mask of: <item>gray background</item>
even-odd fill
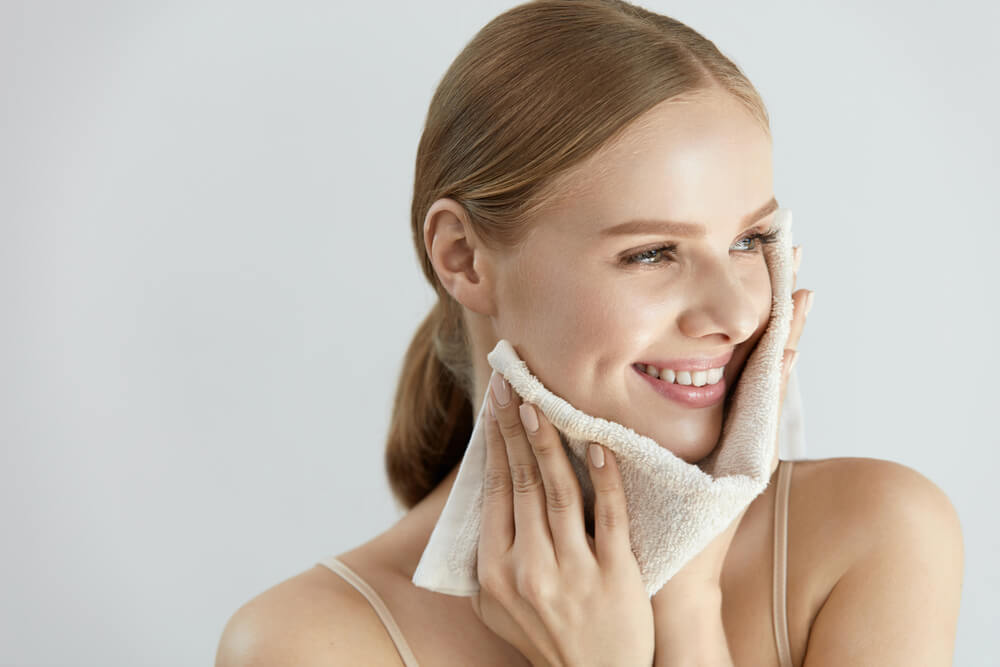
[[[411,247],[408,216],[416,145],[432,91],[452,59],[479,28],[514,2],[346,3],[90,2],[7,0],[0,4],[0,379],[0,531],[0,658],[7,665],[190,665],[211,663],[223,625],[240,604],[272,585],[381,532],[398,516],[382,473],[383,440],[401,355],[432,300]],[[997,4],[965,0],[946,6],[904,2],[646,2],[704,32],[744,69],[762,93],[773,119],[776,195],[795,214],[795,238],[805,249],[799,284],[817,292],[798,362],[809,457],[862,456],[896,460],[919,470],[948,492],[963,520],[967,566],[955,664],[993,664],[996,533],[998,438],[996,431],[998,213]]]

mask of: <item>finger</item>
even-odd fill
[[[513,496],[514,540],[542,548],[546,545],[553,550],[545,509],[544,486],[539,468],[521,423],[519,411],[520,399],[501,374],[495,374],[491,380],[491,399],[494,403],[496,419],[494,425],[506,446],[506,452],[509,465]]]
[[[586,543],[582,493],[578,479],[555,428],[537,407],[529,403],[522,403],[519,408],[526,436],[538,465],[543,480],[546,512],[557,560],[563,560],[585,556],[590,557],[593,553]]]
[[[783,355],[779,403],[783,406],[787,392],[787,387],[791,372],[798,355],[798,344],[804,324],[805,301],[811,292],[807,290],[800,290],[797,294],[793,294],[793,316],[788,337]],[[802,262],[802,246],[793,246],[793,273],[792,290],[797,284],[797,276]],[[779,456],[780,427],[777,435],[771,465],[771,473],[777,468]]]
[[[787,391],[787,387],[793,363],[797,354],[796,350],[786,349],[783,354],[782,364],[781,387],[779,402],[780,409],[783,410]],[[770,470],[772,474],[778,466],[780,452],[780,439],[781,435],[780,412],[778,427],[775,434],[775,443]]]
[[[588,447],[588,466],[595,494],[594,511],[594,536],[597,560],[602,564],[621,563],[626,556],[635,558],[631,551],[626,500],[620,470],[613,452],[603,446],[592,443]]]
[[[806,317],[805,313],[807,302],[813,292],[803,289],[793,293],[793,316],[783,355],[780,398],[782,405],[786,395],[788,381],[793,365],[797,360],[799,341],[803,330]]]
[[[479,562],[484,562],[484,558],[495,558],[509,550],[514,539],[513,495],[509,464],[503,440],[496,425],[496,421],[487,405],[484,424],[486,449],[483,489],[483,503],[481,521],[481,530],[478,554]]]
[[[799,342],[804,326],[806,318],[806,307],[812,291],[805,289],[800,289],[793,294],[793,316],[785,346],[786,349],[797,350]]]

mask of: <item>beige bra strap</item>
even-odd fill
[[[788,519],[788,500],[793,460],[779,461],[778,478],[774,501],[773,589],[773,626],[780,667],[792,667],[787,618],[787,541]]]
[[[382,599],[375,590],[354,571],[344,563],[335,557],[331,556],[318,561],[325,566],[342,577],[366,598],[384,625],[397,649],[405,667],[419,667],[414,655],[395,620]]]

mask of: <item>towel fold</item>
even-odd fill
[[[795,401],[781,412],[780,400],[782,359],[793,312],[791,290],[793,277],[791,237],[792,216],[789,209],[778,209],[773,220],[778,233],[773,243],[762,246],[772,287],[772,308],[768,326],[751,353],[730,396],[718,444],[706,458],[694,464],[686,462],[652,440],[623,425],[583,413],[545,388],[530,371],[507,340],[500,340],[487,357],[492,369],[505,377],[524,402],[536,404],[558,431],[582,488],[586,523],[592,526],[594,495],[585,458],[589,441],[598,442],[613,451],[621,471],[628,512],[631,545],[647,592],[652,596],[693,557],[726,528],[768,485],[781,416],[783,450],[799,457],[802,453],[801,409],[794,370],[788,393]],[[433,591],[460,596],[474,595],[479,589],[476,565],[482,506],[482,487],[485,465],[485,412],[489,394],[487,387],[457,477],[411,581],[416,585]]]

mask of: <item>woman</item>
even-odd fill
[[[485,355],[504,337],[548,388],[583,411],[627,425],[692,463],[710,454],[720,437],[725,402],[702,406],[663,397],[641,373],[682,372],[700,363],[722,368],[727,389],[735,385],[746,359],[767,325],[771,304],[769,276],[761,250],[775,209],[769,119],[761,98],[740,70],[706,39],[678,21],[614,0],[542,0],[512,8],[485,26],[455,60],[436,90],[418,150],[411,221],[418,256],[440,300],[418,330],[407,354],[396,395],[386,457],[391,489],[410,511],[384,533],[257,596],[230,618],[219,648],[217,665],[287,664],[566,665],[762,665],[951,664],[964,557],[959,522],[947,497],[927,479],[903,465],[872,459],[811,460],[777,466],[771,483],[737,520],[650,599],[644,594],[630,550],[618,469],[611,451],[595,448],[590,469],[599,496],[594,538],[584,532],[578,487],[551,424],[501,382],[492,387],[487,447],[492,491],[479,553],[480,595],[471,599],[438,594],[413,586],[411,578],[451,487],[491,372]],[[786,356],[785,382],[812,294],[800,288]],[[775,483],[782,468],[789,486]]]

